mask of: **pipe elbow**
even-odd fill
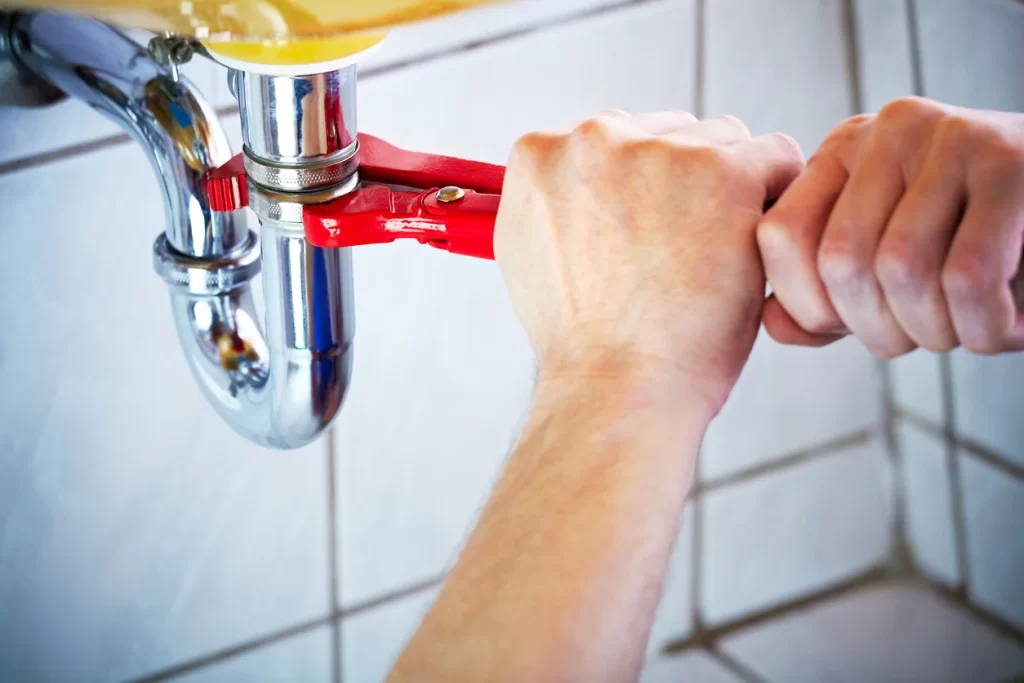
[[[340,410],[351,378],[354,328],[351,257],[347,250],[322,250],[306,243],[300,221],[261,220],[261,238],[250,232],[241,213],[213,213],[203,187],[203,174],[232,158],[227,138],[211,106],[189,82],[153,59],[147,50],[109,26],[80,16],[42,12],[11,15],[2,25],[11,58],[23,69],[114,120],[131,133],[147,153],[163,194],[167,226],[154,245],[154,267],[169,285],[173,317],[187,362],[206,399],[237,433],[263,446],[282,449],[303,447],[325,432]],[[253,301],[253,283],[262,271],[265,322],[262,326]]]

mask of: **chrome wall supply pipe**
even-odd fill
[[[103,23],[77,16],[44,12],[0,15],[0,47],[18,69],[78,99],[120,124],[146,151],[159,182],[166,212],[166,227],[153,246],[154,267],[169,285],[173,316],[187,362],[208,401],[239,434],[261,445],[284,449],[301,447],[318,437],[338,414],[351,378],[354,328],[351,262],[349,250],[311,247],[303,237],[301,206],[347,193],[358,185],[355,104],[355,66],[309,76],[267,76],[241,71],[231,72],[231,86],[240,103],[251,206],[260,221],[260,236],[250,231],[242,214],[212,212],[203,187],[203,174],[232,158],[227,139],[210,105],[178,71],[175,54],[192,50],[165,43],[148,50]],[[262,270],[265,308],[263,325],[255,311],[251,283]]]

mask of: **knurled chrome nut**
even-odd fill
[[[246,246],[236,254],[217,260],[207,260],[191,258],[177,252],[170,245],[165,234],[161,234],[156,240],[153,247],[153,264],[155,272],[170,286],[179,288],[198,295],[216,295],[226,293],[246,285],[259,274],[261,268],[259,240],[255,232],[250,231]]]
[[[344,152],[332,158],[298,165],[275,163],[253,156],[247,148],[243,150],[243,164],[248,178],[257,185],[280,192],[306,192],[329,188],[343,183],[357,171],[359,163],[359,141],[354,141]]]
[[[294,193],[278,192],[264,188],[255,183],[249,184],[249,209],[261,220],[271,220],[277,222],[294,224],[296,230],[301,232],[303,228],[303,208],[309,204],[322,204],[338,198],[355,190],[359,184],[359,173],[353,173],[344,183],[316,192]]]

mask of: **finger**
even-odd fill
[[[801,328],[812,334],[829,334],[845,329],[832,304],[818,272],[817,261],[818,247],[832,209],[848,178],[846,168],[836,156],[820,153],[812,158],[805,169],[762,220],[757,229],[757,239],[767,278],[779,303]]]
[[[627,112],[621,109],[612,108],[603,110],[596,115],[597,117],[629,119],[632,116]]]
[[[765,303],[762,314],[762,319],[765,329],[772,338],[780,344],[810,347],[824,347],[842,339],[846,335],[840,334],[816,334],[805,331],[786,311],[778,300],[773,295]]]
[[[720,145],[730,145],[751,140],[751,135],[749,130],[741,120],[734,116],[724,115],[696,122],[682,129],[678,133],[701,138],[703,142]]]
[[[947,351],[956,347],[958,342],[941,284],[941,272],[963,210],[966,189],[963,164],[948,158],[948,148],[935,147],[923,164],[920,174],[913,182],[893,214],[882,238],[875,259],[875,271],[886,301],[901,328],[918,345],[935,352]]]
[[[891,139],[877,134],[876,128],[866,141],[854,164],[850,178],[837,201],[827,224],[818,252],[818,268],[833,306],[846,327],[876,354],[885,357],[894,357],[908,352],[916,346],[913,341],[901,328],[886,301],[874,270],[874,258],[885,227],[904,193],[905,187],[902,168],[890,155]]]
[[[753,168],[765,186],[766,200],[774,200],[781,196],[785,191],[799,176],[805,167],[805,159],[799,144],[791,137],[782,133],[765,134],[743,144],[740,148],[745,156],[751,154]]]
[[[970,188],[967,208],[943,268],[942,281],[954,327],[961,343],[969,350],[978,353],[997,353],[1008,348],[1019,348],[1024,342],[1011,283],[1018,275],[1024,242],[1024,205],[1017,201],[1024,187],[1013,192],[993,182]]]
[[[692,114],[679,110],[653,112],[641,114],[631,117],[630,122],[645,132],[659,136],[675,133],[697,122],[697,118]]]
[[[1017,275],[1011,283],[1011,289],[1013,293],[1017,315],[1016,323],[1011,338],[1005,347],[1005,351],[1024,351],[1024,256],[1022,256],[1022,266]]]

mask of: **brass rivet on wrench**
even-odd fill
[[[437,200],[442,203],[454,203],[459,201],[464,198],[465,192],[463,189],[455,186],[447,186],[438,190],[437,195]]]

